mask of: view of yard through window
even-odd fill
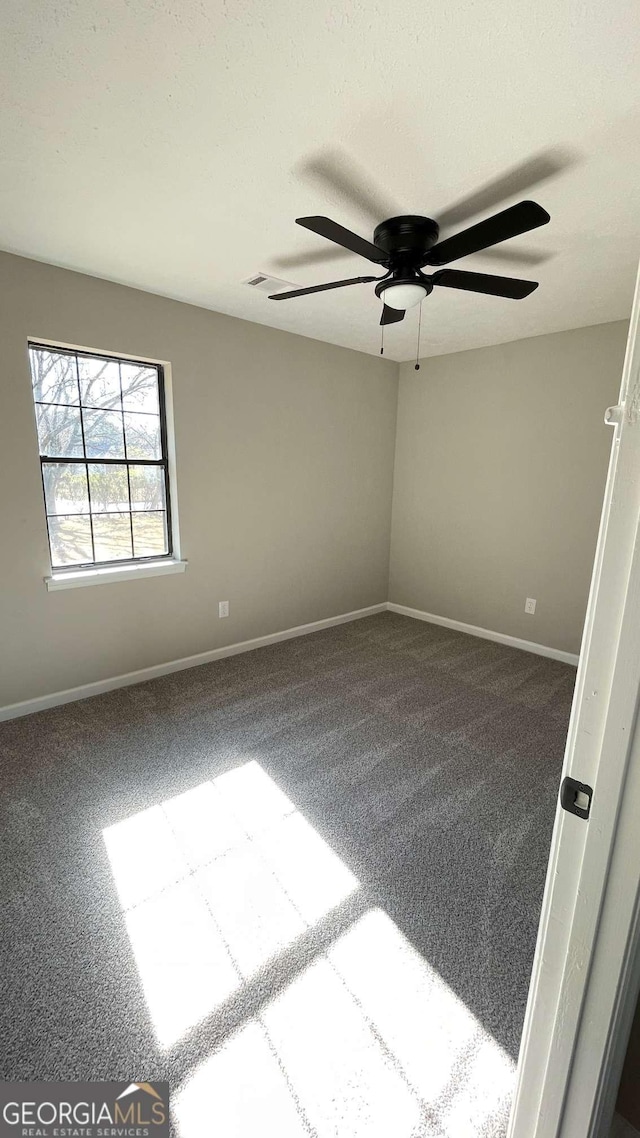
[[[164,412],[161,368],[152,365],[31,344],[30,357],[52,566],[59,567],[166,556],[170,551],[169,544],[167,466],[162,425]]]

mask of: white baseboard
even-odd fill
[[[445,627],[481,638],[487,639],[532,653],[547,657],[577,666],[579,659],[578,655],[543,645],[448,618],[439,616],[402,605],[388,602],[387,607],[389,611]]]
[[[574,654],[415,609],[390,602],[384,602],[372,606],[215,649],[180,659],[167,662],[16,703],[0,708],[0,722],[11,719],[149,680],[168,674],[263,647],[289,639],[305,635],[382,612],[389,611],[463,632],[577,666],[579,657]]]
[[[306,635],[328,628],[386,611],[388,603],[384,602],[372,606],[215,649],[187,657],[148,667],[117,676],[80,685],[76,687],[19,702],[0,708],[0,722],[107,692],[119,688],[136,684],[168,674],[263,647],[289,639]]]

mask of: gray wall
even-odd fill
[[[417,374],[411,364],[398,365],[10,255],[0,254],[1,403],[0,408],[0,706],[368,606],[386,600],[570,651],[579,649],[611,437],[602,413],[618,397],[627,323],[603,325],[425,360]],[[169,361],[172,367],[182,555],[190,561],[186,574],[48,593],[42,581],[50,570],[26,345],[29,337]],[[219,599],[231,601],[231,616],[221,622],[216,614]],[[523,614],[525,596],[537,597],[536,616]]]
[[[579,651],[612,434],[603,421],[604,408],[617,401],[627,332],[627,322],[617,322],[424,360],[418,373],[412,364],[401,364],[395,467],[389,600],[400,604],[572,652]],[[536,615],[524,614],[525,597],[537,598]]]
[[[0,511],[2,542],[0,605],[0,706],[378,603],[387,599],[391,500],[397,395],[397,365],[32,261],[0,253]],[[48,593],[42,579],[50,571],[26,344],[29,337],[170,361],[172,369],[182,555],[190,561],[185,574]],[[218,620],[218,600],[230,599],[231,617]]]

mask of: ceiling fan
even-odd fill
[[[298,224],[351,252],[363,257],[387,270],[383,276],[362,276],[274,294],[269,299],[280,301],[345,286],[375,282],[375,294],[384,301],[380,324],[385,325],[402,321],[406,310],[419,304],[438,286],[515,299],[524,299],[538,287],[538,282],[509,277],[444,268],[449,263],[530,231],[551,221],[549,214],[534,201],[524,200],[440,242],[439,225],[433,218],[416,215],[403,215],[389,218],[376,226],[371,243],[327,217],[313,216],[295,219]],[[438,271],[428,274],[422,271],[433,266]]]

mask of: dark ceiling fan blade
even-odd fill
[[[323,216],[312,216],[303,218],[297,218],[296,223],[357,254],[375,263],[385,264],[389,257],[384,251],[373,244],[328,218]]]
[[[268,299],[279,300],[297,297],[332,289],[364,283],[370,283],[379,279],[372,276],[365,276],[355,278],[336,281],[323,284],[316,286],[283,292],[270,295]]]
[[[298,164],[297,171],[304,179],[318,185],[324,193],[328,189],[330,193],[355,207],[359,213],[367,214],[374,225],[387,217],[398,215],[401,210],[385,194],[373,189],[373,181],[370,174],[359,166],[341,147],[331,147],[322,150],[312,157],[304,160]]]
[[[480,213],[494,208],[507,199],[530,191],[532,187],[552,178],[574,165],[579,159],[578,153],[566,147],[552,147],[544,150],[487,182],[477,190],[461,199],[451,207],[437,214],[436,219],[442,228],[463,224],[468,219]]]
[[[429,251],[427,263],[438,266],[446,264],[536,228],[549,222],[550,216],[543,208],[533,201],[523,201],[437,244]]]
[[[405,315],[405,311],[401,310],[395,309],[383,303],[383,309],[380,321],[380,325],[386,325],[402,321]]]
[[[532,293],[538,286],[538,282],[464,271],[445,269],[432,275],[433,284],[458,289],[513,299],[523,299]]]

